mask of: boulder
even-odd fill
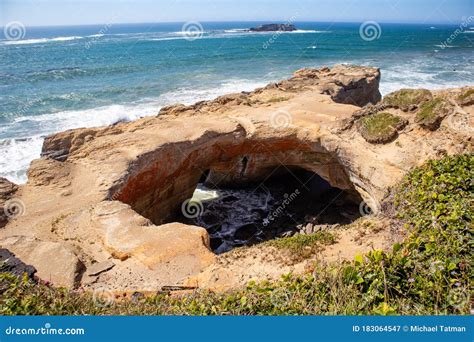
[[[80,279],[81,273],[84,268],[83,264],[71,249],[62,243],[47,241],[42,241],[34,238],[23,236],[13,236],[0,240],[0,247],[5,248],[12,252],[23,261],[28,264],[34,265],[37,271],[37,275],[41,280],[51,282],[54,286],[73,288]]]
[[[112,202],[105,201],[96,206],[93,212],[93,218],[96,228],[101,232],[104,246],[114,258],[124,261],[131,259],[137,260],[152,272],[157,271],[156,278],[160,278],[159,271],[165,269],[172,270],[166,278],[168,283],[174,284],[188,276],[196,274],[213,262],[215,255],[211,252],[209,234],[204,228],[177,223],[172,223],[159,226],[155,226],[132,210],[129,206],[116,201]]]
[[[18,201],[16,204],[13,200],[14,196],[18,189],[17,185],[2,177],[0,177],[0,228],[4,227],[8,222],[12,218],[20,213],[25,208],[21,208],[22,202]]]
[[[433,96],[429,90],[425,89],[402,89],[391,93],[387,95],[383,98],[383,103],[388,106],[395,108],[399,108],[404,111],[407,111],[417,109],[421,105],[426,102],[432,100]]]
[[[12,253],[7,249],[0,248],[0,273],[7,272],[16,276],[20,277],[26,274],[27,278],[33,279],[34,274],[36,273],[36,269],[32,266],[26,264],[18,258]]]
[[[96,276],[111,269],[115,266],[115,263],[110,260],[105,260],[107,261],[99,262],[95,263],[88,267],[86,273],[89,276]]]
[[[456,99],[459,105],[464,106],[469,106],[474,105],[474,87],[471,87],[463,89],[461,93]]]

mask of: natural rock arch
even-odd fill
[[[245,138],[238,130],[232,134],[211,138],[204,136],[191,146],[185,143],[165,147],[142,156],[131,166],[125,178],[109,191],[109,198],[129,204],[135,211],[158,225],[173,220],[174,215],[184,201],[191,198],[196,187],[205,173],[205,183],[215,187],[237,187],[261,181],[273,173],[275,169],[282,166],[289,167],[298,167],[315,173],[328,182],[331,186],[350,192],[356,192],[345,169],[335,154],[328,151],[319,144],[300,138],[296,135],[284,136],[280,138],[262,139]]]

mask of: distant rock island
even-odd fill
[[[254,32],[260,32],[279,31],[285,31],[287,32],[296,31],[297,29],[294,25],[290,24],[266,24],[256,27],[250,28],[249,31]]]

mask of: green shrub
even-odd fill
[[[324,245],[329,245],[336,242],[335,236],[329,232],[317,232],[317,233],[305,235],[298,235],[267,241],[266,244],[287,252],[288,258],[290,258],[293,263],[306,259],[320,251]]]
[[[41,314],[60,315],[92,314],[97,315],[210,315],[221,314],[244,315],[310,315],[333,314],[343,315],[366,314],[388,315],[393,314],[470,314],[470,280],[473,276],[473,250],[474,155],[460,155],[429,162],[424,166],[413,170],[402,181],[387,204],[396,210],[398,219],[404,224],[407,234],[404,242],[394,244],[390,252],[376,250],[355,257],[353,261],[330,265],[317,263],[312,271],[302,275],[286,275],[279,281],[272,282],[250,283],[246,288],[219,294],[206,291],[197,291],[191,294],[178,296],[158,295],[133,301],[129,300],[105,303],[93,298],[92,294],[52,288],[41,284],[34,284],[27,279],[21,279],[5,273],[0,275],[0,314],[7,315]],[[271,243],[280,248],[297,251],[306,246],[331,241],[331,236],[310,236],[277,240]]]
[[[365,140],[371,143],[387,143],[394,140],[397,137],[398,131],[402,129],[407,123],[407,121],[395,115],[385,112],[378,113],[361,118],[358,125],[358,130]]]
[[[440,97],[434,99],[423,104],[420,108],[416,115],[415,120],[418,123],[423,127],[430,130],[434,130],[438,129],[443,118],[449,114],[452,109],[451,104],[446,100]]]
[[[383,100],[383,103],[392,107],[402,109],[403,111],[407,111],[413,109],[417,107],[421,104],[432,99],[433,97],[430,91],[426,89],[402,89],[391,93],[385,96]]]
[[[466,106],[474,104],[474,88],[471,88],[469,89],[460,95],[458,96],[457,101],[461,106]]]

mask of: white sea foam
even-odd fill
[[[26,180],[26,171],[29,165],[32,160],[39,157],[42,147],[43,137],[39,136],[34,136],[25,138],[4,139],[0,140],[0,176],[4,177],[16,183],[24,183]]]
[[[68,41],[72,40],[81,39],[85,37],[77,36],[67,36],[69,37],[65,37],[43,38],[34,39],[16,40],[7,40],[2,42],[3,45],[19,45],[38,44],[56,42]]]
[[[288,31],[274,31],[256,32],[252,32],[247,29],[229,29],[231,30],[215,31],[209,32],[203,31],[203,36],[198,39],[215,39],[232,38],[253,35],[293,34],[320,33],[328,33],[331,31],[304,30]],[[148,41],[162,41],[183,40],[187,40],[186,32],[177,31],[179,32],[173,32],[174,36],[156,37],[142,36],[143,40]]]
[[[187,36],[188,35],[191,33],[193,33],[196,31],[189,32],[191,31],[179,31],[171,32],[172,34],[183,35]],[[208,33],[208,31],[203,30],[202,31],[198,31],[195,33],[205,34],[203,33]]]
[[[39,158],[43,142],[45,136],[57,132],[80,127],[93,127],[109,125],[121,121],[130,121],[143,117],[157,114],[162,106],[176,103],[191,104],[197,101],[211,99],[229,93],[243,91],[249,91],[266,84],[268,82],[237,79],[231,79],[214,87],[206,88],[180,88],[175,91],[163,94],[156,99],[144,99],[135,103],[105,106],[89,109],[59,112],[33,116],[24,116],[16,118],[3,127],[3,132],[9,131],[22,132],[23,138],[12,138],[0,139],[0,175],[16,183],[23,183],[27,181],[26,170],[33,159]]]
[[[455,72],[459,75],[458,81],[439,81],[442,77],[442,73],[424,72],[414,68],[399,66],[401,67],[395,67],[385,68],[383,71],[382,78],[380,84],[380,92],[384,95],[403,88],[423,88],[433,90],[447,88],[461,87],[468,85],[467,79],[470,77],[470,72],[459,70]]]
[[[288,33],[329,33],[332,31],[316,30],[297,30],[293,31],[289,31]]]
[[[186,40],[186,38],[184,37],[164,37],[162,38],[157,38],[145,39],[148,41],[162,41],[179,40]]]
[[[249,30],[247,29],[227,29],[229,30],[224,30],[225,33],[239,33],[246,32]]]
[[[255,31],[251,31],[247,29],[227,29],[229,30],[224,30],[225,33],[238,33],[259,34],[272,34],[276,33],[280,34],[289,33],[328,33],[332,31],[314,30],[305,30],[299,29],[292,31],[259,31],[261,32]]]

